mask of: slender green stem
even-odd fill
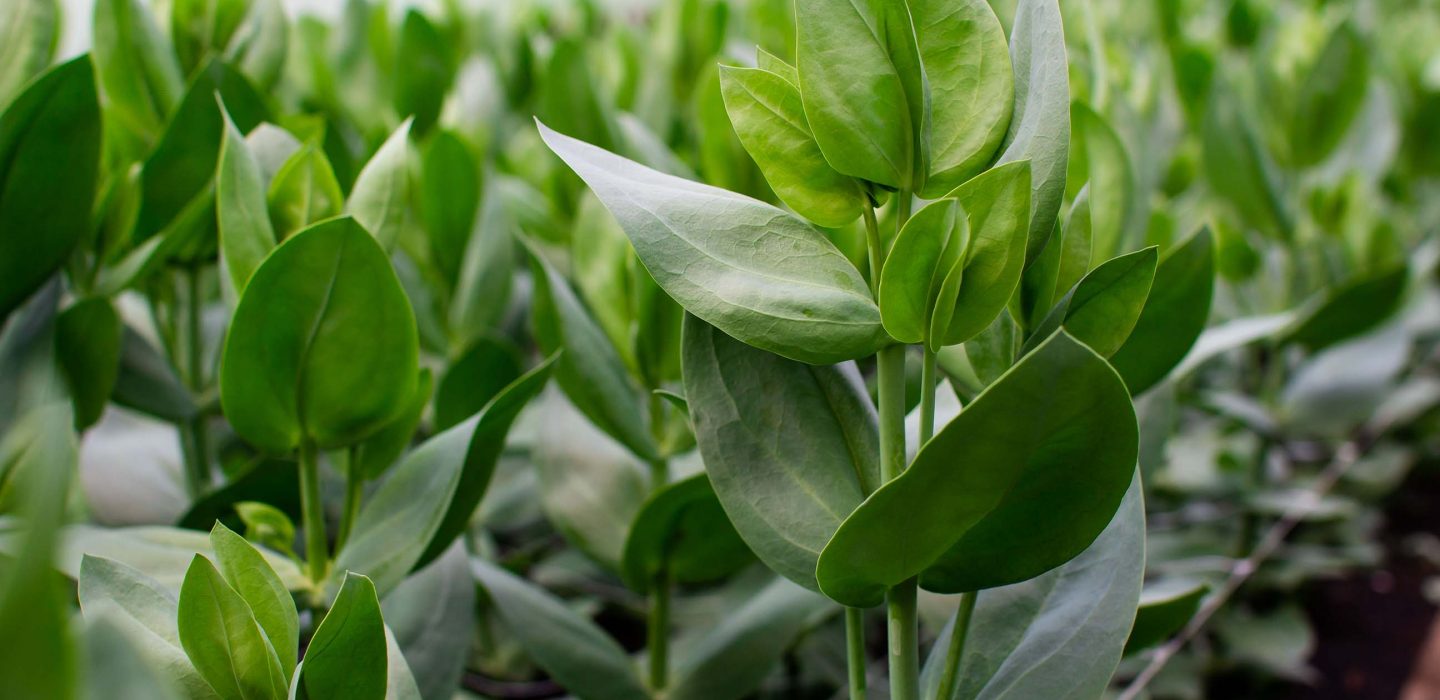
[[[201,283],[201,271],[197,266],[186,270],[186,291],[183,302],[185,306],[186,322],[185,346],[180,354],[186,362],[185,376],[190,393],[198,399],[206,390],[202,314],[204,301]],[[208,437],[205,415],[198,413],[184,425],[185,436],[181,443],[188,443],[184,450],[187,484],[193,497],[203,493],[210,483],[208,452]]]
[[[657,449],[661,448],[664,436],[664,420],[665,402],[660,396],[652,391],[649,398],[649,411],[650,431]],[[650,461],[651,481],[651,489],[652,493],[659,490],[669,482],[668,460],[662,457]]]
[[[882,483],[891,481],[904,470],[906,462],[905,429],[905,376],[906,348],[902,345],[891,345],[880,350],[877,355],[878,393]]]
[[[887,597],[888,653],[890,676],[891,700],[919,700],[919,653],[917,615],[917,580],[912,578],[891,588]]]
[[[918,635],[916,619],[916,580],[910,579],[892,588],[888,594],[887,628],[888,638],[887,645],[892,700],[918,700]],[[894,345],[882,349],[878,354],[881,472],[883,481],[890,482],[904,470],[906,458],[904,418],[905,408],[905,345]]]
[[[874,211],[870,206],[862,207],[867,239],[867,247],[870,270],[870,289],[873,295],[878,299],[880,277],[886,252],[880,238],[878,225]]]
[[[947,650],[944,670],[935,700],[950,700],[953,696],[958,680],[958,674],[963,653],[969,631],[969,626],[977,598],[977,592],[962,593]]]
[[[864,636],[864,610],[859,608],[845,607],[845,619],[847,646],[847,661],[850,700],[866,700],[867,690],[866,667],[866,656]]]
[[[328,572],[328,554],[323,503],[321,498],[318,453],[316,446],[307,440],[301,444],[299,465],[302,514],[302,525],[306,533],[306,554],[309,576],[316,585],[321,584]]]
[[[920,414],[919,446],[923,446],[934,434],[937,373],[937,353],[931,350],[928,344],[923,344]]]
[[[647,644],[650,688],[654,691],[659,692],[667,687],[668,679],[669,613],[671,592],[671,583],[668,571],[662,569],[652,580],[651,593],[652,599],[648,625]]]
[[[348,540],[350,534],[358,517],[362,501],[364,485],[364,475],[359,472],[357,449],[353,446],[347,451],[346,472],[346,491],[344,507],[342,511],[334,547],[337,555]]]

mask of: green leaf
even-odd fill
[[[171,679],[158,675],[143,655],[144,643],[128,636],[124,628],[109,615],[91,619],[85,626],[83,635],[86,664],[83,676],[86,680],[87,690],[85,697],[91,700],[176,700],[180,697]]]
[[[1004,30],[990,5],[983,0],[912,0],[910,4],[930,97],[931,119],[929,176],[921,195],[928,198],[939,197],[980,173],[991,163],[1009,128],[1014,107],[1015,78]]]
[[[1169,251],[1159,263],[1149,297],[1128,339],[1110,358],[1111,363],[1125,380],[1132,394],[1137,396],[1160,381],[1186,356],[1204,329],[1209,313],[1214,284],[1214,248],[1210,229],[1206,226]]]
[[[17,0],[0,9],[0,108],[9,103],[33,77],[44,71],[51,61],[58,37],[60,8],[57,0]]]
[[[570,266],[576,289],[632,374],[639,374],[634,337],[637,299],[634,291],[639,264],[628,237],[615,219],[591,192],[581,194],[570,242]]]
[[[1128,394],[1118,376],[1100,356],[1063,332],[1054,335],[976,398],[924,446],[908,469],[874,493],[845,520],[820,555],[816,574],[823,592],[843,604],[861,608],[878,605],[890,587],[920,573],[922,587],[939,592],[958,592],[1000,586],[1032,578],[1066,562],[1088,547],[1110,520],[1135,472],[1138,431]]]
[[[1409,279],[1408,265],[1402,264],[1388,269],[1357,275],[1344,283],[1324,293],[1291,327],[1283,338],[1287,342],[1300,343],[1312,352],[1362,334],[1374,328],[1392,315],[1399,307]]]
[[[1076,100],[1071,107],[1071,124],[1073,129],[1067,186],[1073,199],[1083,186],[1088,192],[1086,203],[1091,243],[1091,262],[1103,261],[1134,248],[1126,237],[1130,229],[1129,214],[1132,210],[1135,185],[1129,157],[1121,140],[1109,123],[1087,104]]]
[[[886,341],[878,309],[861,274],[824,235],[777,208],[743,196],[662,174],[540,126],[541,134],[549,146],[587,182],[628,233],[639,257],[661,288],[693,314],[748,344],[804,362],[827,364],[870,355]]]
[[[65,374],[75,408],[76,427],[83,430],[99,420],[113,392],[120,370],[120,357],[123,332],[122,322],[108,300],[103,298],[91,298],[76,303],[61,313],[56,319],[56,346],[57,358]]]
[[[716,628],[703,630],[699,639],[677,650],[673,674],[674,680],[664,695],[672,700],[735,700],[752,695],[776,668],[786,653],[811,626],[833,606],[823,598],[782,578],[777,578],[733,610],[728,611]]]
[[[111,398],[119,405],[177,424],[191,419],[198,410],[190,393],[176,374],[175,370],[164,356],[136,331],[126,326],[123,331],[118,374]]]
[[[796,51],[799,86],[809,124],[826,159],[839,173],[894,189],[917,186],[924,177],[923,140],[925,104],[924,79],[907,4],[866,0],[798,0],[795,5],[797,34]]]
[[[460,422],[479,411],[498,393],[523,373],[521,352],[509,341],[498,337],[482,336],[456,360],[450,366],[441,379],[435,396],[434,421],[436,430],[444,430]]]
[[[407,402],[404,410],[376,433],[354,446],[352,453],[352,460],[347,467],[352,473],[370,481],[382,475],[409,446],[431,397],[434,382],[432,372],[427,368],[421,368],[418,374],[415,388]],[[447,425],[440,429],[451,427]]]
[[[86,555],[108,558],[142,571],[169,590],[178,592],[196,553],[213,558],[214,551],[205,532],[168,526],[103,527],[88,525],[72,525],[65,528],[63,540],[54,567],[68,578],[78,579],[83,559]],[[269,551],[261,551],[268,563],[290,590],[299,590],[309,585],[295,561]]]
[[[757,68],[779,76],[798,89],[799,81],[799,74],[797,69],[789,63],[757,46],[756,51],[756,60]]]
[[[177,622],[181,644],[199,673],[222,698],[229,700],[273,699],[286,697],[287,682],[286,675],[274,650],[245,600],[225,580],[207,558],[196,554],[186,574],[180,591]]]
[[[65,262],[72,250],[90,228],[100,161],[101,117],[95,89],[93,68],[88,55],[55,67],[33,82],[0,115],[0,322],[36,290]]]
[[[221,256],[236,298],[243,291],[251,275],[276,244],[276,235],[268,212],[267,189],[258,163],[240,130],[226,112],[225,126],[216,178],[216,206]]]
[[[1145,522],[1142,491],[1138,475],[1132,479],[1117,512],[1094,542],[1070,562],[1037,578],[1006,587],[980,592],[970,623],[969,640],[962,657],[955,694],[946,700],[1027,700],[1034,698],[1085,700],[1102,697],[1119,662],[1133,620],[1142,585],[1145,556]],[[945,655],[932,652],[921,681],[933,694]],[[933,647],[941,651],[949,645],[949,625]]]
[[[719,76],[726,110],[741,142],[757,163],[776,195],[800,215],[822,226],[839,227],[854,221],[868,204],[858,182],[849,176],[843,175],[830,166],[811,132],[797,86],[785,78],[766,70],[721,66]]]
[[[285,512],[269,504],[253,501],[240,501],[233,504],[233,509],[245,526],[245,539],[256,542],[277,552],[291,554],[296,538],[296,530],[292,520]]]
[[[1150,247],[1111,259],[1101,264],[1081,279],[1051,311],[1033,333],[1022,354],[1045,339],[1056,329],[1062,327],[1076,339],[1086,344],[1102,356],[1114,354],[1124,343],[1139,319],[1156,276],[1158,248]]]
[[[458,685],[471,657],[471,648],[477,626],[476,611],[477,586],[470,572],[468,552],[463,542],[457,541],[437,560],[406,579],[382,600],[382,609],[387,628],[392,631],[395,642],[390,649],[392,687],[394,683],[395,656],[401,656],[424,698],[449,697]]]
[[[226,60],[237,67],[262,89],[272,89],[279,80],[283,71],[289,49],[290,28],[285,8],[281,0],[256,0],[244,21],[233,34],[225,52]]]
[[[472,558],[471,570],[494,604],[490,607],[529,656],[557,682],[581,700],[636,700],[652,696],[641,682],[628,655],[615,641],[593,623],[569,608],[564,602],[537,586],[488,562]]]
[[[956,198],[969,219],[971,241],[955,298],[955,307],[939,345],[954,345],[973,337],[989,326],[1014,294],[1025,265],[1026,231],[1031,209],[1030,188],[1030,163],[1022,161],[997,166],[963,184],[946,196]]]
[[[1144,586],[1139,599],[1139,607],[1125,647],[1125,654],[1140,651],[1165,641],[1184,627],[1196,613],[1205,597],[1211,591],[1207,583],[1177,579],[1163,579]]]
[[[129,130],[141,136],[148,142],[161,132],[169,115],[177,106],[185,89],[185,80],[167,34],[160,31],[150,10],[150,4],[141,0],[96,0],[92,22],[94,53],[101,86],[107,98],[107,109]]]
[[[956,199],[945,199],[924,207],[909,220],[894,241],[880,278],[879,293],[882,320],[890,336],[903,343],[927,342],[934,348],[933,332],[943,334],[949,323],[968,251],[970,234],[968,218]]]
[[[655,576],[665,573],[679,583],[709,583],[726,577],[753,560],[753,555],[727,518],[706,475],[701,473],[667,485],[653,493],[635,517],[626,541],[622,562],[622,573],[627,586],[643,594],[648,593]]]
[[[683,355],[685,387],[699,447],[715,492],[740,535],[768,567],[801,585],[819,591],[815,576],[818,555],[844,519],[879,484],[878,431],[874,409],[854,366],[808,366],[747,346],[692,317],[687,317]]]
[[[651,460],[659,456],[648,427],[646,405],[637,386],[630,378],[615,348],[576,297],[566,281],[537,252],[531,250],[532,276],[535,286],[532,314],[536,341],[547,354],[564,350],[556,369],[557,382],[575,405],[599,428],[619,441],[642,459]]]
[[[439,556],[464,530],[484,494],[504,446],[505,436],[522,408],[544,387],[554,361],[553,357],[509,385],[477,415],[423,443],[400,464],[365,505],[355,523],[354,535],[341,551],[334,566],[336,572],[352,571],[370,576],[382,596],[399,584],[410,572]]]
[[[970,363],[982,385],[987,386],[1002,376],[1014,363],[1022,347],[1023,333],[1008,310],[1002,310],[989,327],[964,343],[964,350]]]
[[[479,166],[470,148],[461,137],[443,128],[431,136],[421,155],[421,178],[418,190],[418,208],[430,238],[430,251],[435,263],[452,284],[457,280],[466,249],[466,243],[470,240],[480,202],[481,183]]]
[[[1252,114],[1243,107],[1238,99],[1224,82],[1218,82],[1210,97],[1201,133],[1204,172],[1213,191],[1230,202],[1246,223],[1279,238],[1288,239],[1294,226],[1293,215],[1284,198],[1280,175],[1270,155],[1265,151]]]
[[[597,79],[592,68],[593,58],[580,38],[569,38],[557,42],[548,61],[543,75],[542,90],[536,114],[562,132],[610,151],[620,150],[625,143],[608,97],[599,94],[598,87],[602,84]]]
[[[312,143],[305,145],[288,160],[271,181],[266,197],[269,216],[276,232],[282,240],[311,224],[339,215],[344,203],[342,191],[327,158],[318,145]]]
[[[406,12],[395,51],[395,109],[401,116],[413,116],[413,129],[416,134],[422,136],[428,133],[438,120],[444,100],[454,78],[454,70],[447,52],[449,44],[425,15],[417,9],[413,8]]]
[[[999,164],[1026,159],[1031,163],[1031,194],[1026,260],[1035,260],[1050,238],[1064,196],[1070,133],[1070,97],[1067,59],[1063,25],[1057,0],[1019,0],[1011,32],[1010,49],[1015,79],[1015,105]]]
[[[387,648],[386,633],[375,585],[365,576],[346,572],[337,597],[317,629],[307,648],[303,664],[299,671],[303,698],[352,698],[356,700],[382,700],[386,697],[387,681]]]
[[[371,232],[387,251],[392,250],[399,238],[405,223],[405,214],[410,195],[409,179],[411,155],[409,139],[412,123],[409,119],[398,127],[366,164],[359,174],[345,206],[345,211]]]
[[[499,184],[492,182],[485,185],[476,229],[465,246],[456,287],[451,299],[448,319],[455,345],[463,347],[499,325],[508,309],[515,266],[515,224],[499,191]]]
[[[383,250],[373,238],[350,218],[319,223],[286,239],[257,269],[238,304],[225,344],[220,375],[220,395],[225,414],[238,434],[263,449],[282,454],[298,447],[302,440],[313,440],[322,450],[353,444],[379,429],[400,413],[413,392],[417,370],[417,333],[410,305]]]
[[[219,567],[225,579],[248,605],[277,655],[288,686],[296,661],[299,645],[299,627],[298,616],[294,601],[283,583],[258,550],[243,538],[217,521],[209,534]]]
[[[1288,130],[1292,158],[1296,165],[1304,167],[1318,164],[1335,151],[1356,119],[1365,101],[1370,70],[1369,59],[1373,48],[1367,45],[1353,25],[1348,21],[1339,25],[1330,36],[1318,58],[1301,83],[1293,117]]]
[[[168,678],[175,679],[188,697],[213,698],[216,694],[197,671],[183,650],[177,624],[178,604],[176,595],[140,571],[119,562],[86,554],[81,561],[78,580],[78,598],[81,610],[87,620],[107,619],[113,625],[122,629],[135,645],[146,662],[160,669]]]
[[[246,16],[250,4],[248,0],[172,0],[170,4],[171,33],[177,55],[185,69],[194,69],[207,55],[221,52]]]

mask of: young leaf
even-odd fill
[[[1403,264],[1380,271],[1360,274],[1324,294],[1312,308],[1295,322],[1285,335],[1284,341],[1300,343],[1312,352],[1362,334],[1376,327],[1399,308],[1409,277],[1408,265]]]
[[[587,182],[628,233],[639,257],[661,288],[690,312],[744,342],[800,361],[827,364],[870,355],[886,341],[879,311],[861,274],[824,235],[775,207],[730,192],[665,175],[540,126],[544,141]]]
[[[413,391],[417,372],[417,334],[413,312],[387,257],[374,238],[350,218],[319,223],[286,239],[256,270],[238,305],[225,344],[220,375],[220,395],[225,414],[238,434],[259,447],[277,453],[289,452],[307,438],[323,449],[351,445],[388,423],[402,410]]]
[[[302,690],[301,696],[318,700],[322,698],[352,698],[356,700],[384,700],[387,688],[387,637],[375,586],[366,576],[346,572],[337,597],[317,629],[306,651],[298,682]]]
[[[471,558],[471,570],[494,604],[490,607],[530,657],[554,679],[581,700],[634,700],[652,697],[641,682],[629,657],[615,641],[592,622],[572,610],[562,601],[535,585],[488,562]]]
[[[454,78],[454,70],[447,52],[448,43],[421,10],[412,8],[405,14],[395,55],[395,109],[401,116],[413,116],[413,129],[416,134],[422,136],[428,133],[438,120],[444,100]]]
[[[1196,613],[1205,597],[1210,591],[1210,585],[1203,582],[1178,579],[1163,579],[1147,585],[1142,589],[1134,622],[1125,645],[1125,654],[1140,651],[1165,641],[1184,627]]]
[[[76,427],[83,430],[98,421],[108,403],[119,375],[121,346],[123,334],[122,322],[108,300],[103,298],[92,298],[78,302],[67,309],[56,318],[56,352],[74,400]]]
[[[33,82],[0,113],[0,322],[46,281],[64,262],[89,228],[100,160],[101,119],[90,56],[82,56],[52,69]]]
[[[1015,80],[1003,27],[988,3],[983,0],[911,0],[910,5],[930,95],[932,118],[930,138],[930,172],[921,196],[936,198],[979,174],[991,162],[1007,133],[1014,107]]]
[[[1076,101],[1071,107],[1072,138],[1067,186],[1073,199],[1082,187],[1087,190],[1086,209],[1092,249],[1090,261],[1095,264],[1132,249],[1132,243],[1124,237],[1129,231],[1128,215],[1132,210],[1135,185],[1129,157],[1121,140],[1107,121],[1084,102]]]
[[[743,539],[770,568],[801,585],[818,591],[815,572],[818,554],[843,520],[879,484],[878,435],[875,411],[854,367],[808,366],[747,346],[691,316],[686,319],[683,356],[685,387],[699,447],[715,492]]]
[[[435,395],[434,422],[436,429],[442,431],[464,420],[479,411],[499,392],[523,374],[521,351],[509,341],[498,337],[482,336],[456,360],[450,366],[440,381]]]
[[[1132,395],[1137,396],[1160,381],[1186,356],[1204,329],[1209,313],[1214,284],[1214,248],[1210,229],[1206,226],[1169,251],[1159,263],[1150,294],[1130,336],[1110,358],[1111,363],[1126,381]]]
[[[229,585],[208,559],[196,553],[181,588],[177,616],[180,642],[198,672],[223,700],[274,699],[286,697],[287,680],[277,655],[245,600]]]
[[[645,460],[657,459],[658,453],[647,427],[646,410],[638,389],[630,378],[614,347],[573,293],[568,284],[537,252],[531,251],[531,266],[535,289],[532,311],[536,341],[548,353],[564,351],[558,362],[556,380],[575,405],[597,426]]]
[[[412,122],[408,119],[398,127],[366,164],[358,176],[344,210],[371,232],[387,251],[392,250],[400,236],[410,195],[409,177],[411,148],[409,138]]]
[[[205,56],[221,52],[245,17],[250,4],[248,0],[172,0],[170,8],[171,33],[177,55],[185,69],[193,70]]]
[[[388,593],[416,568],[436,558],[464,530],[486,490],[505,442],[505,436],[522,408],[545,386],[553,361],[553,357],[508,386],[477,415],[425,442],[404,460],[365,505],[356,522],[353,537],[341,551],[334,566],[337,572],[352,571],[368,575],[382,595]]]
[[[1102,696],[1119,662],[1135,614],[1144,573],[1145,519],[1139,476],[1135,474],[1114,517],[1089,547],[1068,563],[1037,578],[1001,588],[980,592],[970,621],[969,640],[960,664],[954,696],[936,700],[1027,700],[1031,698],[1086,700]],[[945,655],[932,653],[922,680],[931,693],[935,692]],[[933,647],[941,651],[949,645],[949,625]]]
[[[55,0],[17,0],[0,9],[0,109],[9,103],[33,77],[42,72],[50,64],[59,32],[59,3]]]
[[[1062,327],[1076,339],[1086,344],[1102,356],[1110,356],[1123,345],[1140,317],[1156,275],[1158,253],[1156,247],[1150,247],[1114,258],[1096,267],[1068,292],[1035,330],[1022,354],[1049,336],[1056,329]]]
[[[452,284],[458,279],[461,263],[466,251],[466,242],[470,240],[480,202],[481,183],[479,166],[470,148],[460,136],[443,129],[431,136],[421,155],[421,178],[418,189],[418,210],[429,234],[430,251],[435,263]]]
[[[1012,27],[1010,49],[1015,79],[1015,103],[1011,122],[999,163],[1027,160],[1031,163],[1031,195],[1026,260],[1034,260],[1044,247],[1052,232],[1064,196],[1070,133],[1070,98],[1067,58],[1062,20],[1057,0],[1020,0]]]
[[[720,66],[720,84],[726,108],[737,135],[781,200],[802,216],[822,226],[839,227],[854,221],[868,204],[857,180],[836,171],[826,160],[810,129],[797,86],[779,75],[766,70]]]
[[[970,243],[955,295],[954,307],[943,335],[938,335],[941,346],[962,343],[987,328],[1013,295],[1025,265],[1026,232],[1031,209],[1030,163],[1021,161],[997,166],[963,184],[946,196],[956,198],[969,219]]]
[[[210,541],[215,551],[217,561],[224,578],[247,603],[275,651],[288,684],[297,660],[299,645],[299,622],[295,604],[289,592],[265,559],[249,542],[217,521],[210,533]]]
[[[902,343],[918,343],[932,339],[932,329],[943,333],[948,327],[969,244],[969,220],[956,200],[945,199],[924,207],[909,220],[895,239],[880,279],[879,293],[882,321],[891,336]],[[953,273],[956,283],[942,296],[946,280]],[[932,317],[938,321],[938,328],[932,325]]]
[[[94,53],[100,83],[107,98],[108,110],[131,131],[150,139],[159,133],[180,100],[185,87],[185,80],[168,37],[160,31],[150,10],[150,4],[139,0],[96,0],[92,22]]]
[[[216,206],[221,256],[236,298],[243,291],[251,275],[276,244],[276,235],[269,216],[266,194],[268,186],[263,180],[260,167],[243,135],[228,114],[224,113],[225,128],[216,178]]]
[[[627,586],[643,594],[648,593],[655,576],[663,572],[679,583],[709,583],[728,576],[753,560],[753,556],[726,516],[706,475],[701,473],[666,486],[652,494],[633,521],[625,546],[622,562],[622,574]]]
[[[1102,357],[1061,331],[1050,338],[975,399],[927,443],[907,470],[874,493],[845,520],[820,555],[816,574],[823,592],[841,603],[858,607],[876,606],[890,587],[920,573],[922,587],[944,593],[995,587],[1031,578],[1066,562],[1088,547],[1112,517],[1135,470],[1138,434],[1133,410],[1123,383]]]
[[[918,169],[925,108],[923,76],[907,3],[879,2],[872,0],[800,0],[795,4],[797,33],[796,51],[799,86],[810,127],[826,159],[839,173],[892,188],[917,186],[926,173]]]
[[[276,232],[282,240],[311,224],[339,215],[343,205],[343,194],[324,152],[315,144],[307,144],[294,154],[276,174],[270,184],[266,197],[269,216]]]

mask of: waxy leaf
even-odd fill
[[[453,362],[439,382],[435,397],[434,422],[437,430],[443,430],[462,421],[480,410],[499,392],[520,376],[524,371],[521,353],[510,341],[496,337],[482,336],[457,359]]]
[[[418,209],[430,239],[430,252],[436,265],[452,283],[457,279],[475,223],[480,204],[481,183],[479,166],[471,149],[460,136],[443,129],[431,136],[421,155],[421,178],[417,193]]]
[[[766,70],[720,66],[720,82],[727,112],[741,142],[757,163],[776,195],[800,215],[822,226],[839,227],[854,221],[868,204],[859,183],[851,177],[837,172],[826,160],[809,127],[798,87],[780,75]]]
[[[286,697],[287,677],[276,654],[247,603],[204,556],[196,554],[186,574],[180,592],[177,621],[180,642],[199,673],[223,700],[277,699]]]
[[[687,317],[684,335],[683,375],[697,441],[716,495],[743,539],[771,569],[809,589],[818,590],[815,574],[818,555],[845,517],[879,484],[879,449],[875,410],[854,366],[809,366],[743,344],[693,317]]]
[[[350,474],[372,480],[382,475],[409,446],[431,397],[434,383],[432,372],[427,368],[421,368],[417,377],[415,388],[403,411],[377,432],[353,447],[352,460],[347,466]]]
[[[663,574],[679,583],[708,583],[726,577],[753,560],[753,555],[727,518],[706,475],[702,473],[668,485],[653,493],[634,519],[625,546],[622,562],[622,572],[627,586],[641,593],[648,593],[655,576]]]
[[[930,96],[931,119],[929,175],[921,196],[936,198],[980,173],[992,161],[1007,132],[1014,107],[1015,78],[1003,28],[990,5],[983,0],[911,0],[910,5]]]
[[[107,99],[107,113],[113,114],[129,130],[149,140],[159,134],[172,110],[177,106],[185,89],[185,79],[167,35],[160,31],[150,10],[150,3],[139,0],[96,0],[92,22],[94,53],[99,80]]]
[[[307,648],[298,681],[302,691],[298,696],[319,700],[323,698],[353,698],[357,700],[384,700],[387,688],[387,637],[375,585],[365,576],[346,572],[337,597],[317,629]]]
[[[1110,357],[1111,363],[1126,381],[1132,395],[1137,396],[1163,379],[1185,357],[1204,329],[1209,313],[1214,284],[1214,249],[1211,231],[1207,226],[1168,252],[1159,263],[1149,297],[1133,330],[1123,346]]]
[[[798,0],[795,5],[797,34],[796,51],[799,86],[808,120],[818,145],[833,168],[843,174],[893,189],[916,187],[924,177],[923,143],[926,102],[923,71],[907,4],[874,0]]]
[[[90,226],[100,159],[101,120],[90,56],[82,56],[52,69],[33,82],[0,115],[0,323],[62,265]]]
[[[1071,106],[1072,138],[1067,186],[1074,198],[1082,187],[1087,191],[1085,207],[1092,253],[1090,260],[1097,263],[1132,249],[1133,245],[1125,237],[1129,230],[1128,216],[1132,209],[1135,185],[1129,157],[1118,135],[1106,120],[1085,103],[1077,101]]]
[[[1091,700],[1102,697],[1119,662],[1140,596],[1145,560],[1145,517],[1139,477],[1135,475],[1114,517],[1086,550],[1064,565],[1037,578],[1001,588],[980,592],[970,622],[967,644],[961,661],[954,695],[939,700],[1028,700],[1035,698],[1066,700]],[[945,655],[932,653],[924,671],[924,685],[934,693]],[[949,644],[949,626],[933,647],[942,650]]]
[[[327,158],[317,144],[307,144],[294,154],[276,174],[270,184],[266,197],[269,215],[276,234],[283,240],[306,226],[339,215],[344,203],[339,184]]]
[[[1129,397],[1119,377],[1099,355],[1061,331],[1050,338],[977,397],[925,445],[907,470],[871,495],[843,523],[820,555],[816,574],[823,592],[843,604],[859,607],[878,605],[890,587],[919,574],[922,587],[939,592],[958,592],[1000,586],[1032,578],[1066,562],[1088,547],[1110,520],[1135,472],[1138,432]]]
[[[243,135],[227,112],[216,179],[216,205],[220,250],[232,289],[238,297],[245,287],[251,275],[276,244],[276,235],[269,215],[266,194],[268,187],[263,178],[260,166]]]
[[[1108,357],[1123,345],[1140,317],[1156,275],[1158,253],[1154,246],[1111,259],[1093,269],[1061,299],[1036,329],[1023,353],[1060,327],[1101,355]]]
[[[0,8],[0,108],[7,104],[32,78],[40,73],[49,65],[58,38],[60,8],[57,0],[15,0]]]
[[[954,345],[965,341],[987,328],[1009,301],[1020,281],[1025,262],[1026,231],[1031,209],[1029,162],[1021,161],[997,166],[963,184],[948,195],[958,201],[969,221],[970,245],[957,280],[946,279],[946,285],[958,283],[958,291],[954,292],[954,308],[943,333],[931,333],[943,345]],[[949,291],[941,295],[948,299]]]
[[[1026,260],[1035,260],[1050,237],[1064,196],[1070,133],[1070,97],[1066,48],[1062,21],[1057,0],[1020,0],[1012,27],[1010,49],[1015,79],[1015,104],[1000,163],[1027,159],[1031,164],[1031,197]]]
[[[471,558],[471,570],[493,603],[488,609],[496,614],[532,660],[580,700],[634,700],[652,697],[641,681],[628,655],[609,635],[547,591],[491,563]]]
[[[1369,59],[1374,47],[1368,46],[1351,22],[1345,22],[1335,29],[1302,84],[1288,132],[1294,164],[1300,166],[1311,166],[1319,163],[1333,152],[1345,136],[1364,105],[1370,71]]]
[[[439,556],[465,529],[488,486],[511,425],[522,408],[545,386],[553,362],[552,358],[508,386],[478,414],[425,442],[406,457],[365,505],[355,523],[354,535],[341,551],[335,563],[336,572],[352,571],[368,575],[381,595],[387,594],[412,571]]]
[[[359,173],[345,206],[346,213],[352,216],[373,235],[387,251],[393,249],[403,230],[410,193],[409,179],[411,155],[409,139],[412,122],[408,119],[397,128]]]
[[[288,683],[296,664],[299,645],[299,623],[295,603],[286,587],[258,550],[243,538],[217,521],[210,533],[210,541],[215,551],[217,563],[224,578],[247,603],[276,653]]]
[[[457,541],[434,562],[409,577],[381,601],[386,625],[395,640],[390,649],[391,683],[393,687],[396,656],[402,656],[423,697],[448,697],[458,685],[471,656],[471,648],[477,626],[476,610],[477,586],[470,571],[468,550],[463,542]]]
[[[172,679],[158,674],[143,655],[144,641],[135,641],[111,615],[90,618],[84,628],[83,641],[86,666],[83,675],[88,686],[87,697],[97,700],[101,698],[120,700],[179,700],[180,696]],[[54,672],[53,665],[44,672]]]
[[[76,303],[57,316],[55,329],[57,358],[65,375],[74,404],[76,427],[82,429],[93,425],[101,416],[115,387],[119,373],[123,328],[120,318],[108,300],[103,298],[91,298]]]
[[[954,309],[954,295],[959,291],[970,235],[968,217],[955,199],[945,199],[926,206],[909,220],[894,241],[880,278],[879,293],[882,320],[889,334],[900,342],[913,344],[923,342],[937,348],[932,332],[945,333]],[[953,274],[954,283],[946,286]],[[949,292],[942,299],[942,290]]]
[[[220,375],[221,402],[227,417],[239,435],[268,452],[287,453],[308,439],[323,449],[352,445],[385,425],[399,413],[414,390],[417,368],[417,333],[412,310],[385,253],[373,238],[349,217],[320,223],[288,238],[256,269],[238,305],[225,344]]]
[[[657,449],[649,431],[646,410],[639,390],[631,380],[617,352],[601,328],[595,323],[567,283],[536,251],[531,251],[532,275],[535,285],[535,299],[532,307],[535,336],[539,345],[548,353],[564,351],[559,360],[556,373],[557,382],[575,405],[599,428],[623,444],[643,460],[658,458]]]
[[[693,314],[748,344],[804,362],[827,364],[870,355],[886,341],[878,309],[861,274],[823,234],[773,206],[737,194],[663,174],[540,126],[541,134],[549,146],[587,182],[627,232],[642,262],[663,290]]]

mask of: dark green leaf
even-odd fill
[[[435,395],[434,420],[436,430],[445,430],[479,411],[500,391],[523,373],[521,352],[509,341],[496,337],[486,336],[480,338],[449,367],[440,381]]]
[[[1061,326],[1071,335],[1105,357],[1113,354],[1125,343],[1141,314],[1156,274],[1158,252],[1154,246],[1111,259],[1097,266],[1069,291],[1035,330],[1022,354],[1044,339]]]
[[[1319,163],[1335,150],[1354,122],[1364,103],[1370,70],[1369,59],[1373,48],[1368,46],[1351,23],[1345,22],[1336,28],[1301,84],[1293,120],[1288,128],[1293,159],[1298,166],[1311,166]]]
[[[299,671],[302,696],[319,700],[325,698],[350,698],[356,700],[382,700],[386,697],[387,681],[387,650],[386,633],[375,585],[365,576],[346,572],[337,597],[317,629],[306,650],[304,662]]]
[[[454,78],[454,70],[447,52],[448,43],[426,16],[419,10],[413,8],[406,12],[395,53],[395,110],[403,116],[414,116],[413,129],[417,135],[425,135],[437,122],[447,92]]]
[[[753,560],[753,555],[727,518],[706,475],[702,473],[668,485],[653,493],[635,517],[626,541],[622,562],[622,572],[627,585],[638,592],[648,593],[655,576],[664,573],[678,583],[708,583],[726,577]]]
[[[1212,236],[1207,226],[1167,253],[1158,265],[1153,286],[1140,317],[1125,344],[1110,357],[1111,363],[1126,381],[1132,395],[1137,396],[1160,381],[1184,358],[1204,329],[1209,313],[1214,283],[1214,260]]]
[[[56,355],[65,374],[75,406],[76,427],[82,430],[98,421],[110,399],[119,375],[123,325],[108,299],[94,298],[78,302],[61,313],[56,320]]]
[[[126,326],[123,333],[120,355],[120,366],[112,397],[116,403],[173,423],[181,423],[193,417],[198,410],[190,393],[181,382],[167,359],[140,334]]]
[[[1195,614],[1210,589],[1210,585],[1200,582],[1171,579],[1147,584],[1141,592],[1138,610],[1125,647],[1126,654],[1140,651],[1164,641],[1182,629]]]
[[[409,446],[431,397],[434,383],[433,376],[428,368],[421,368],[413,391],[403,411],[376,433],[355,446],[352,453],[352,461],[347,467],[351,473],[366,479],[375,479],[382,475]],[[439,431],[453,424],[436,427]]]
[[[1409,277],[1408,266],[1403,264],[1386,270],[1361,274],[1330,290],[1297,321],[1286,334],[1284,340],[1301,344],[1313,351],[1362,334],[1374,328],[1389,317],[1399,308]]]

